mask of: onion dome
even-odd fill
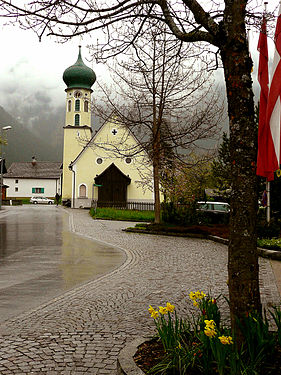
[[[78,58],[75,64],[74,64],[66,69],[63,74],[63,79],[66,85],[67,85],[67,89],[79,88],[90,89],[96,80],[96,76],[93,70],[84,64],[84,63],[81,56],[81,46],[79,46],[79,51]]]

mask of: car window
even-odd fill
[[[214,204],[214,209],[220,211],[227,212],[229,209],[227,205],[219,204]]]
[[[208,209],[208,205],[205,203],[200,203],[199,206],[200,210],[201,209],[207,210]]]

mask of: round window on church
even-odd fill
[[[103,159],[101,158],[97,158],[96,161],[97,164],[102,164],[103,163]]]
[[[75,99],[76,98],[78,98],[82,97],[82,93],[80,91],[76,91],[74,94]]]
[[[130,157],[127,157],[125,160],[126,163],[129,164],[133,161],[132,160]]]

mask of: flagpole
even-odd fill
[[[266,214],[266,218],[268,224],[270,221],[271,212],[270,211],[270,182],[266,177],[266,191],[267,199]],[[264,2],[264,13],[266,17],[267,15],[267,9],[268,1]]]
[[[267,178],[266,181],[266,195],[267,199],[266,214],[266,218],[268,224],[270,221],[270,183]]]

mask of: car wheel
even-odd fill
[[[39,202],[35,201],[34,200],[33,204],[37,204]]]
[[[48,202],[49,205],[53,204],[51,203],[53,202]]]

